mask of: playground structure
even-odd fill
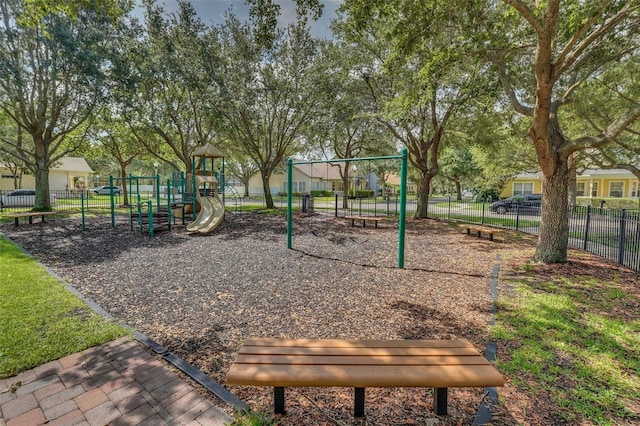
[[[163,228],[170,230],[176,218],[182,218],[183,225],[188,215],[194,220],[187,225],[187,232],[206,234],[215,230],[224,219],[225,212],[224,199],[226,186],[224,182],[224,155],[209,143],[195,151],[192,156],[192,174],[177,173],[166,181],[166,199],[161,198],[161,185],[160,176],[130,176],[121,178],[111,176],[109,180],[111,189],[110,194],[111,227],[115,228],[116,224],[115,215],[116,205],[113,187],[120,182],[127,189],[125,203],[129,209],[129,222],[131,231],[136,225],[141,232],[147,231],[151,237],[156,231]],[[142,196],[141,186],[152,187],[153,191],[146,191],[146,197]],[[234,189],[231,193],[238,209],[238,194]],[[82,199],[82,227],[85,228],[84,201]],[[218,158],[222,159],[219,171],[215,171],[215,162]],[[149,181],[152,185],[141,185],[140,181]]]
[[[222,179],[222,186],[224,189],[224,155],[216,148],[209,144],[206,145],[196,150],[192,155],[192,168],[194,172],[194,186],[196,197],[196,202],[200,207],[198,213],[193,222],[187,225],[187,231],[205,234],[209,233],[216,229],[224,219],[225,210],[223,201],[219,194],[220,183],[218,177]],[[215,173],[215,158],[222,158],[221,173]],[[210,160],[209,168],[206,167]]]

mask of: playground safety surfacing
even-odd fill
[[[141,344],[125,337],[51,362],[11,377],[0,380],[0,426],[27,425],[138,425],[225,425],[232,419],[218,408],[192,385],[169,368],[167,364],[150,353]]]

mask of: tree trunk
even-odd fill
[[[49,180],[49,172],[48,167],[42,165],[47,163],[45,160],[37,159],[36,164],[37,168],[35,172],[36,191],[35,202],[33,210],[36,211],[51,211],[52,209],[50,201]]]
[[[460,180],[457,176],[454,180],[454,182],[456,190],[456,200],[458,201],[462,201],[462,197],[461,184]]]
[[[348,166],[348,162],[342,178],[343,180],[343,209],[348,209],[349,207],[348,203],[349,191],[349,181]]]
[[[266,208],[269,209],[274,209],[275,207],[272,195],[270,189],[269,178],[270,180],[270,175],[261,173],[263,186],[263,190],[265,199]]]
[[[567,189],[569,181],[569,170],[568,161],[558,158],[549,159],[555,162],[552,172],[544,174],[542,192],[541,218],[538,242],[536,250],[532,260],[537,262],[550,263],[563,263],[567,261],[568,231],[568,194]]]
[[[249,197],[249,180],[246,180],[244,184],[245,191],[244,192],[244,198]]]
[[[421,171],[421,178],[418,190],[417,205],[415,216],[415,218],[427,218],[428,208],[428,204],[430,189],[430,185],[431,181],[435,175],[435,173],[428,171]]]
[[[120,174],[122,178],[121,183],[122,181],[122,187],[123,201],[125,206],[129,206],[130,204],[128,189],[127,181],[125,180],[127,176],[126,175],[126,166],[121,164],[121,167]]]
[[[34,211],[51,211],[52,209],[50,201],[49,186],[49,158],[46,145],[42,139],[42,135],[38,134],[33,135],[35,154],[34,158],[35,160],[35,193]]]
[[[568,165],[569,169],[568,195],[568,206],[572,207],[576,205],[577,195],[577,168],[576,155],[575,153],[570,156]]]

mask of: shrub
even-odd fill
[[[315,197],[329,197],[333,196],[333,192],[328,190],[314,190],[310,193]]]

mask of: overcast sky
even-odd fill
[[[192,4],[200,17],[205,24],[219,24],[223,22],[225,12],[230,9],[242,21],[248,20],[248,7],[243,0],[190,0]],[[329,27],[330,23],[336,16],[336,11],[342,0],[323,0],[324,6],[322,17],[317,21],[310,20],[311,34],[316,37],[331,38],[331,33]],[[295,20],[295,2],[292,0],[276,0],[276,3],[280,5],[281,11],[280,23],[285,25]],[[162,5],[167,12],[175,12],[177,9],[178,0],[155,0],[158,4]]]

